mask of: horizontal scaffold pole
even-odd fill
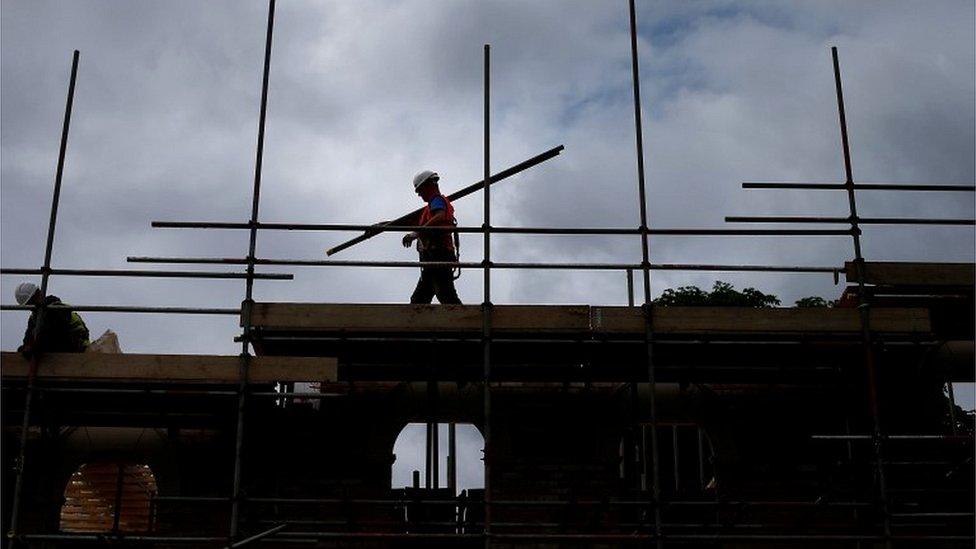
[[[286,259],[265,259],[257,258],[254,263],[260,265],[354,267],[398,267],[405,268],[428,267],[446,267],[479,268],[484,265],[480,262],[394,261],[320,260]],[[824,266],[730,265],[708,264],[651,264],[649,269],[656,270],[709,271],[728,272],[782,272],[805,273],[842,273],[844,268]],[[641,269],[641,264],[615,263],[547,263],[525,262],[491,262],[492,268],[511,269],[578,269],[611,270]],[[225,258],[129,257],[128,261],[136,263],[177,263],[200,264],[243,264],[247,261],[243,258]]]
[[[768,229],[722,229],[700,228],[655,228],[642,230],[638,228],[604,227],[579,228],[565,227],[493,227],[491,229],[492,234],[557,235],[578,235],[597,236],[616,235],[705,236],[851,236],[851,230]],[[280,223],[254,223],[255,228],[263,230],[327,231],[377,231],[377,225],[353,224],[302,224]],[[241,230],[252,228],[250,223],[191,221],[153,221],[152,226],[156,228],[229,229]],[[410,232],[422,230],[432,232],[484,233],[485,229],[480,226],[448,226],[430,227],[414,225],[395,225],[391,223],[382,226],[382,231],[394,231]]]
[[[889,191],[934,192],[976,192],[976,186],[970,185],[946,184],[905,184],[883,183],[857,183],[852,186],[856,190]],[[805,190],[847,190],[849,186],[843,183],[809,183],[787,182],[742,182],[742,189],[782,189]]]
[[[181,278],[239,279],[247,278],[247,273],[225,272],[181,271],[152,271],[130,270],[98,270],[76,269],[47,269],[46,272],[52,275],[77,276],[132,277]],[[9,268],[0,269],[0,275],[38,275],[44,273],[45,269]],[[252,275],[255,279],[274,280],[293,280],[294,274],[276,273],[257,273]]]
[[[812,223],[835,224],[849,224],[853,222],[860,224],[893,225],[972,225],[976,224],[976,220],[970,219],[905,218],[829,217],[807,216],[730,216],[725,218],[725,222],[736,223]]]
[[[106,312],[129,313],[159,313],[182,314],[225,315],[240,315],[240,308],[209,308],[175,307],[131,306],[109,306],[87,305],[72,305],[70,306],[46,306],[47,310],[64,309],[79,312]],[[34,306],[8,305],[0,305],[0,311],[34,310]]]

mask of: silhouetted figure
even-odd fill
[[[35,334],[40,311],[36,309],[30,314],[22,345],[17,349],[28,359],[34,355],[45,352],[84,352],[89,344],[89,332],[82,318],[70,309],[55,309],[49,307],[65,305],[57,296],[49,295],[43,298],[39,288],[33,283],[26,282],[19,285],[15,291],[16,300],[21,305],[45,305],[40,332]]]
[[[416,193],[428,204],[421,212],[418,226],[451,227],[456,225],[453,207],[448,199],[441,194],[438,185],[439,177],[437,173],[427,170],[416,174],[413,182]],[[435,294],[440,304],[461,304],[454,285],[453,267],[448,266],[434,266],[421,268],[421,276],[413,293],[410,302],[414,304],[430,304]],[[457,248],[453,231],[443,230],[421,231],[404,235],[402,242],[404,247],[408,247],[416,239],[420,261],[457,262]]]

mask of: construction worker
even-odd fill
[[[454,209],[449,200],[441,194],[438,186],[439,176],[435,171],[423,170],[415,176],[413,182],[414,190],[427,204],[421,213],[418,225],[433,227],[451,227],[455,225]],[[430,304],[435,294],[440,304],[461,304],[454,285],[453,267],[434,267],[422,267],[420,278],[410,300],[411,304]],[[421,261],[455,262],[457,258],[454,232],[447,230],[421,231],[404,235],[402,242],[404,247],[409,247],[415,239]]]
[[[51,295],[42,298],[41,292],[36,284],[25,282],[17,286],[14,294],[19,305],[45,305],[40,333],[34,334],[39,314],[37,309],[33,310],[29,318],[22,345],[17,349],[27,358],[43,352],[84,352],[89,344],[89,332],[84,322],[78,314],[68,309],[52,309],[47,307],[65,305],[58,297]]]

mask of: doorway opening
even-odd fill
[[[410,423],[403,428],[397,438],[393,449],[394,457],[391,488],[449,489],[454,496],[465,490],[484,489],[484,463],[483,459],[484,439],[477,427],[469,423]]]

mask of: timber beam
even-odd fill
[[[131,381],[218,384],[238,383],[240,360],[239,356],[126,354],[86,353],[47,353],[42,359],[37,371],[38,378],[44,380]],[[299,357],[253,356],[248,371],[250,383],[270,383],[278,381],[336,381],[337,359],[329,357]],[[18,353],[4,351],[0,356],[0,374],[5,381],[27,378],[30,363]]]
[[[887,286],[942,287],[967,287],[972,289],[976,280],[976,270],[973,263],[930,263],[908,262],[865,262],[864,267],[864,284]],[[847,283],[857,283],[858,279],[856,265],[852,262],[845,262],[845,269]]]
[[[477,305],[428,305],[256,303],[252,309],[251,325],[265,333],[340,333],[354,337],[356,333],[389,334],[437,334],[480,332],[482,323],[481,307]],[[654,332],[661,334],[740,334],[755,335],[858,334],[862,328],[855,308],[781,308],[759,309],[743,307],[654,307]],[[536,337],[542,334],[569,334],[577,337],[644,334],[643,308],[573,305],[494,305],[492,312],[493,333]],[[871,330],[892,334],[928,334],[931,330],[928,310],[921,308],[876,308],[871,311]]]

